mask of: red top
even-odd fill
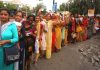
[[[89,19],[85,18],[83,20],[83,24],[86,28],[88,25],[88,20]]]

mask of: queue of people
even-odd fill
[[[71,43],[73,44],[77,42],[81,42],[86,40],[92,37],[92,36],[100,31],[100,17],[90,17],[78,15],[73,16],[73,15],[68,16],[65,14],[57,13],[53,13],[47,12],[44,16],[42,12],[40,12],[36,15],[31,15],[25,16],[28,18],[22,18],[26,15],[23,16],[23,12],[21,11],[16,11],[13,18],[11,18],[10,13],[7,9],[1,9],[0,12],[0,29],[1,34],[0,47],[0,69],[3,70],[30,70],[30,64],[32,63],[37,64],[39,58],[44,58],[49,59],[52,57],[52,53],[57,52],[58,52],[67,44]],[[19,61],[17,61],[9,65],[6,65],[4,62],[4,55],[3,48],[7,48],[7,46],[9,47],[10,45],[16,43],[14,42],[18,42],[18,44],[17,44],[20,51],[20,57]]]

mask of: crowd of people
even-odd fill
[[[54,13],[48,12],[44,15],[42,12],[38,12],[38,14],[36,15],[31,14],[26,16],[22,11],[16,11],[13,16],[10,16],[10,14],[8,10],[6,9],[1,9],[0,11],[0,15],[1,31],[0,49],[0,69],[3,70],[29,70],[30,68],[30,64],[32,63],[36,64],[38,62],[39,58],[43,58],[50,59],[52,55],[52,53],[57,52],[59,52],[65,45],[70,43],[75,44],[73,43],[84,41],[90,38],[94,35],[100,31],[100,17],[91,17],[79,15],[74,15],[70,14],[69,16],[66,14],[58,13]],[[9,65],[5,65],[4,60],[3,47],[5,47],[15,43],[16,42],[18,42],[18,47],[20,51],[20,60],[16,62]]]

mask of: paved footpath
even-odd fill
[[[69,44],[62,48],[60,52],[56,53],[53,53],[52,58],[48,60],[46,59],[41,58],[43,59],[39,59],[38,64],[36,65],[32,64],[31,66],[31,70],[96,70],[95,67],[92,66],[92,64],[84,60],[85,59],[81,56],[83,55],[77,50],[79,49],[78,46],[80,46],[82,44],[86,45],[84,44],[86,43],[90,40],[79,43],[73,44]],[[89,39],[92,40],[94,41],[96,39],[91,38],[93,39]]]

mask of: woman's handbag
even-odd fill
[[[19,60],[20,55],[19,50],[17,43],[12,46],[13,47],[8,48],[4,48],[4,61],[6,65],[12,64],[13,63]]]

